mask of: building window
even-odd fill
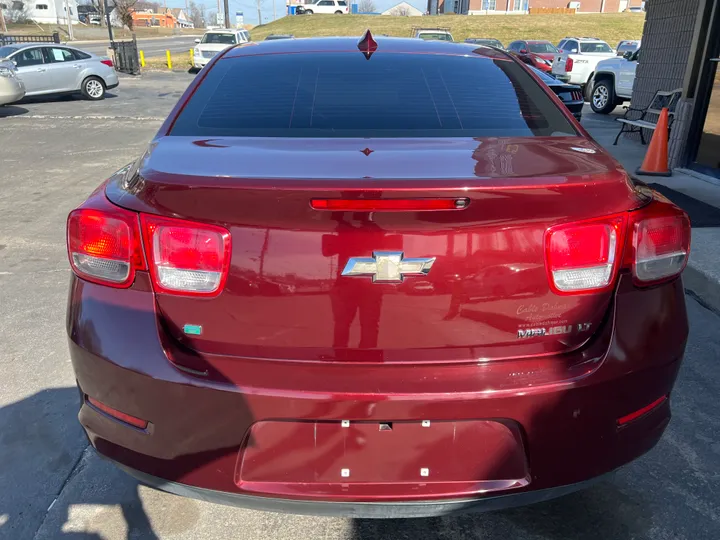
[[[482,9],[488,11],[495,11],[496,9],[496,0],[483,0]]]
[[[530,0],[514,0],[513,5],[513,10],[516,11],[528,11],[529,1]]]
[[[35,9],[40,10],[48,10],[48,5],[46,4],[36,4],[35,7]]]
[[[24,3],[20,1],[13,1],[12,4],[12,10],[16,11],[20,11],[24,10]]]

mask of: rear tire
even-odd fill
[[[339,10],[334,13],[336,14],[343,14],[343,12]]]
[[[593,111],[600,114],[609,114],[616,108],[616,98],[613,86],[609,80],[601,80],[595,84],[591,94],[590,104]]]
[[[308,9],[304,10],[303,14],[308,15],[312,15],[313,13],[313,11],[311,10],[306,10]]]
[[[102,100],[105,96],[106,89],[103,80],[95,76],[90,76],[83,81],[81,87],[81,92],[84,97],[89,100]]]

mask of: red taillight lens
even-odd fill
[[[108,210],[87,209],[83,208],[73,211],[69,216],[67,226],[67,244],[71,266],[77,275],[90,281],[117,287],[128,287],[133,283],[135,271],[145,268],[138,227],[137,214],[120,208],[109,206]]]
[[[208,296],[219,294],[227,276],[230,258],[230,232],[221,227],[180,220],[141,215],[141,219],[148,253],[149,265],[156,292]]]
[[[572,58],[570,57],[566,58],[565,69],[566,72],[570,72],[572,71],[574,62]]]
[[[101,60],[101,63],[110,67],[114,67],[111,59],[105,59]]]
[[[619,255],[622,244],[625,218],[621,216],[615,216],[596,221],[576,223],[554,227],[548,230],[546,237],[546,262],[551,285],[555,292],[565,294],[595,292],[606,289],[612,285],[617,270]]]
[[[687,263],[690,247],[691,226],[687,214],[673,205],[657,199],[647,207],[633,214],[632,233],[632,243],[629,247],[626,265],[632,267],[634,280],[640,285],[654,284],[672,279],[681,273]]]

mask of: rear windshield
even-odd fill
[[[236,44],[235,36],[234,34],[220,33],[207,33],[202,37],[201,43],[220,44]]]
[[[480,137],[576,135],[576,131],[544,91],[520,65],[508,60],[473,57],[423,54],[375,53],[368,62],[360,52],[246,56],[221,60],[212,67],[176,120],[171,135],[194,136],[305,137]]]
[[[528,48],[530,52],[541,54],[546,53],[554,53],[558,52],[556,47],[549,43],[528,43]]]
[[[586,53],[611,53],[612,49],[606,43],[598,42],[591,42],[589,43],[581,43],[580,46],[581,52]]]
[[[441,32],[419,32],[418,37],[424,40],[435,40],[454,41],[451,35],[447,33]]]

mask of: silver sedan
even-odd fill
[[[25,86],[26,96],[32,96],[50,94],[70,94],[79,93],[89,100],[103,100],[106,90],[118,87],[119,81],[111,60],[64,45],[43,43],[24,43],[0,46],[0,61],[9,61],[15,65],[18,76]]]
[[[15,102],[23,98],[25,94],[25,88],[23,83],[18,77],[14,65],[9,62],[0,62],[0,106]]]

